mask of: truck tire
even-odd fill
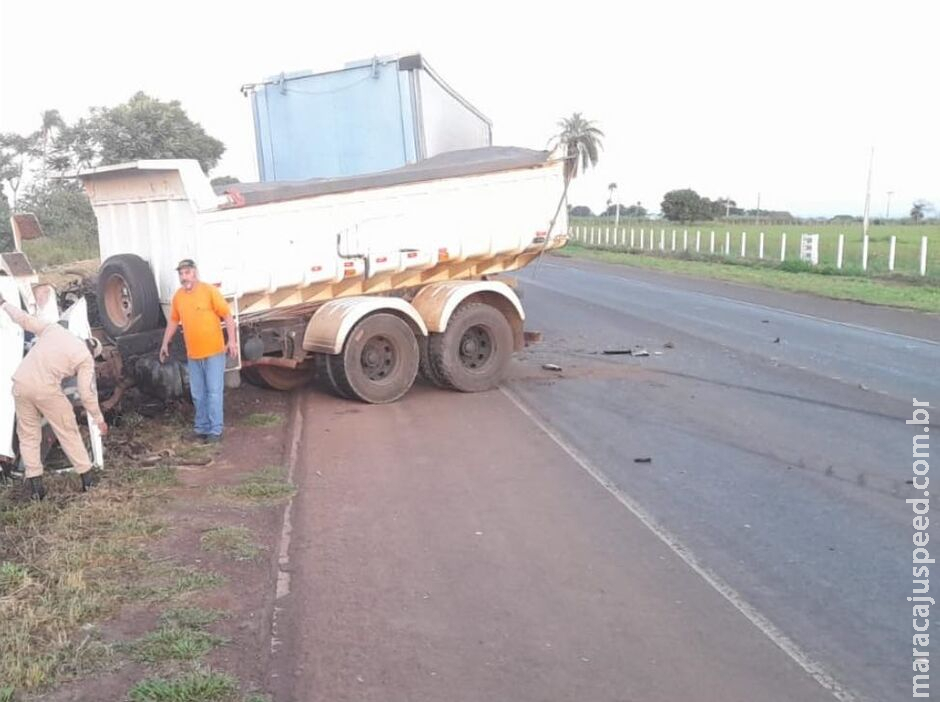
[[[323,353],[316,353],[314,356],[314,361],[317,377],[323,387],[329,392],[343,399],[351,400],[355,398],[346,394],[336,381],[336,375],[333,369],[335,363],[342,364],[342,357]]]
[[[109,257],[99,269],[97,288],[97,303],[100,321],[108,335],[113,338],[128,334],[152,330],[160,325],[161,313],[158,294],[153,273],[148,263],[135,254],[122,254]]]
[[[267,389],[287,392],[303,387],[313,379],[313,371],[308,368],[289,368],[267,365],[246,366],[241,369],[242,377],[251,384]]]
[[[439,379],[443,386],[463,392],[479,392],[494,388],[502,381],[513,351],[513,334],[509,322],[499,310],[487,304],[474,302],[465,302],[456,309],[443,333],[433,333],[429,335],[427,361],[433,374],[432,379]]]
[[[427,382],[437,387],[444,389],[452,389],[450,385],[440,376],[436,373],[434,365],[430,362],[430,353],[429,349],[430,335],[429,335],[418,340],[420,352],[419,375]]]
[[[410,326],[402,319],[392,314],[376,313],[363,318],[353,329],[346,340],[342,353],[328,358],[334,379],[339,389],[348,396],[371,404],[382,404],[392,402],[403,396],[412,386],[417,375],[419,360],[418,343]]]

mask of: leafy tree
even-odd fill
[[[13,243],[12,227],[10,222],[10,218],[12,213],[9,203],[5,195],[0,190],[0,250],[7,251],[13,248]]]
[[[661,204],[662,216],[671,221],[690,222],[696,220],[708,220],[712,215],[712,207],[710,202],[691,189],[672,190],[666,193]]]
[[[587,206],[579,205],[581,206],[577,206],[569,207],[569,216],[574,217],[594,217],[594,214],[591,209]]]
[[[619,217],[638,219],[645,218],[648,214],[647,210],[639,203],[634,205],[626,206],[621,204],[617,205],[611,205],[604,211],[604,216],[613,216],[617,214],[619,208]]]
[[[743,209],[737,206],[736,202],[729,198],[719,198],[713,201],[704,198],[710,212],[710,218],[719,219],[729,216],[738,216],[744,214]]]
[[[239,183],[240,182],[238,178],[233,176],[220,176],[211,179],[210,184],[214,187],[223,187],[227,185]]]
[[[592,121],[584,119],[581,113],[577,112],[568,118],[564,118],[557,123],[561,131],[549,141],[553,148],[560,145],[565,151],[565,174],[566,180],[570,180],[577,176],[579,172],[597,164],[604,134]]]
[[[0,181],[5,182],[12,194],[12,210],[17,212],[17,199],[19,191],[29,158],[35,153],[35,135],[23,136],[13,133],[0,134]]]
[[[46,110],[42,115],[40,130],[35,135],[37,147],[41,161],[40,176],[42,182],[46,183],[48,179],[48,169],[50,158],[50,152],[53,147],[55,135],[65,129],[66,125],[58,110]]]
[[[925,200],[918,200],[914,202],[910,212],[911,219],[915,222],[920,222],[925,219],[928,213],[933,211],[933,207],[931,203]]]
[[[57,180],[53,179],[44,184],[40,181],[36,181],[24,192],[21,202],[21,210],[35,214],[47,236],[66,236],[93,241],[97,235],[97,224],[92,207],[84,191],[76,180]]]
[[[106,165],[142,159],[186,158],[197,159],[206,173],[217,164],[225,148],[222,142],[208,135],[201,125],[192,121],[183,110],[179,101],[162,102],[139,91],[128,102],[112,108],[93,108],[88,119],[82,120],[64,135],[70,148],[73,163],[83,161],[93,165]]]

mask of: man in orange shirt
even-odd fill
[[[199,281],[197,268],[193,259],[183,259],[177,267],[181,288],[174,295],[171,307],[171,316],[165,332],[160,352],[160,361],[164,362],[169,354],[169,344],[181,324],[187,353],[190,387],[195,409],[195,437],[210,442],[220,442],[223,428],[223,397],[226,348],[233,359],[238,357],[237,339],[234,321],[227,303],[216,287]],[[220,321],[224,321],[228,337],[227,347],[223,336]]]

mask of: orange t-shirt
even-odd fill
[[[171,318],[173,322],[181,323],[188,357],[195,360],[203,359],[221,353],[226,349],[220,320],[231,314],[229,306],[217,288],[206,283],[200,282],[189,292],[182,288],[175,293],[171,307]]]

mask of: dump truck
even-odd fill
[[[546,251],[563,246],[567,239],[564,161],[558,154],[511,147],[485,147],[448,152],[391,170],[355,176],[228,185],[217,192],[195,160],[146,160],[94,168],[79,174],[98,221],[101,262],[95,291],[97,314],[107,345],[113,345],[124,362],[122,371],[164,396],[182,394],[187,380],[182,345],[177,343],[170,362],[160,365],[156,354],[178,281],[175,264],[186,257],[197,261],[202,280],[218,287],[230,302],[237,325],[239,357],[229,361],[226,380],[242,377],[252,383],[280,390],[296,389],[318,375],[338,396],[370,403],[395,402],[411,388],[418,374],[439,387],[472,393],[493,388],[504,378],[511,355],[523,347],[525,313],[518,294],[501,276],[530,264]]]

